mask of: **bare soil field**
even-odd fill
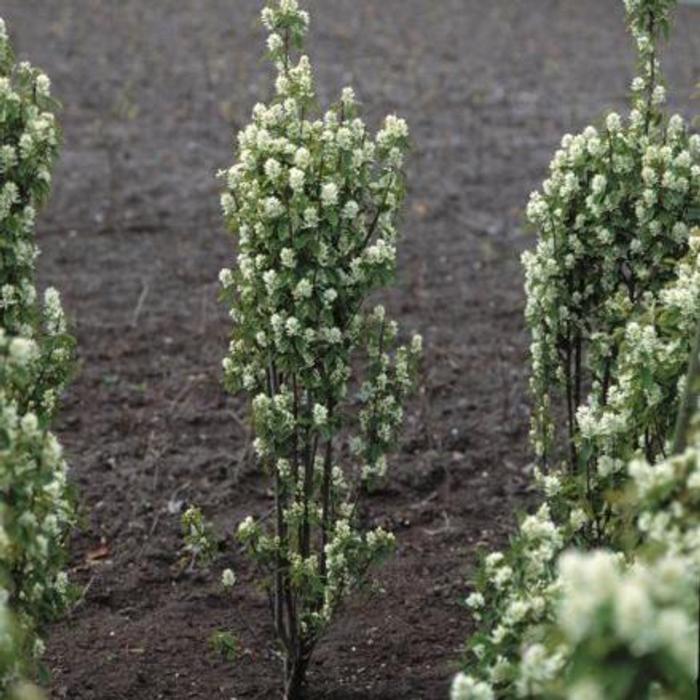
[[[230,322],[218,300],[218,269],[234,264],[235,248],[220,219],[215,171],[233,162],[233,139],[255,103],[268,97],[272,79],[262,58],[264,33],[257,24],[258,0],[4,0],[1,6],[19,53],[49,71],[62,106],[65,145],[51,204],[40,223],[41,281],[60,287],[79,340],[80,366],[58,427],[72,464],[84,519],[72,545],[72,578],[86,588],[82,601],[50,634],[48,662],[52,675],[52,698],[69,700],[246,699],[277,697],[278,666],[265,599],[231,536],[241,518],[270,510],[270,495],[249,457],[246,405],[222,390],[220,364],[226,349]],[[522,212],[563,132],[579,130],[608,107],[623,108],[632,71],[631,41],[625,34],[621,3],[608,0],[312,0],[311,50],[324,103],[352,82],[373,126],[385,112],[395,111],[409,120],[414,142],[398,284],[385,300],[404,329],[421,331],[427,344],[422,390],[411,405],[401,451],[393,458],[390,486],[367,501],[367,518],[396,532],[398,555],[377,574],[381,588],[352,599],[320,648],[310,671],[311,697],[341,700],[443,699],[471,624],[460,603],[480,545],[498,546],[512,529],[516,513],[528,505],[528,366],[520,254],[531,243]],[[681,8],[666,64],[673,106],[689,117],[698,109],[691,99],[700,73],[700,7]],[[222,537],[222,557],[210,571],[190,573],[181,564],[180,510],[190,503],[199,504]],[[207,640],[215,629],[232,629],[245,649],[234,664],[212,655]],[[222,595],[218,579],[224,566],[233,566],[241,580],[231,600]]]

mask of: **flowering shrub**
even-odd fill
[[[589,127],[580,137],[566,136],[541,193],[533,194],[527,213],[540,232],[537,250],[524,256],[528,301],[526,315],[533,334],[532,352],[534,409],[532,437],[539,463],[534,475],[546,501],[537,513],[523,519],[508,551],[486,556],[467,604],[481,627],[469,644],[471,675],[459,674],[452,687],[453,699],[506,697],[645,698],[655,683],[674,697],[685,697],[692,675],[690,634],[697,619],[697,568],[666,542],[652,546],[640,474],[666,474],[667,456],[678,450],[674,430],[683,392],[700,312],[700,241],[696,224],[700,210],[700,137],[690,136],[681,117],[665,118],[656,49],[658,37],[668,29],[669,0],[626,0],[629,22],[638,46],[641,77],[633,81],[634,106],[626,123],[616,114],[609,115],[602,131]],[[659,510],[659,530],[676,515],[697,541],[697,523],[678,502],[666,502]],[[667,564],[680,558],[684,566],[670,598],[658,594]],[[632,591],[648,605],[637,628],[630,619],[636,611],[623,606]],[[560,444],[556,422],[558,394],[564,397],[566,440]],[[637,646],[644,623],[665,625],[644,648]],[[673,633],[685,651],[676,653],[666,643]]]
[[[58,395],[66,382],[71,366],[73,342],[67,330],[58,292],[51,288],[46,290],[42,309],[37,304],[35,282],[35,264],[38,253],[34,235],[36,212],[48,195],[51,179],[51,169],[58,152],[59,134],[52,108],[56,105],[50,96],[50,82],[47,76],[27,63],[15,63],[4,22],[0,18],[0,227],[3,243],[0,253],[0,326],[7,334],[38,340],[40,351],[37,361],[36,381],[25,399],[25,407],[48,417],[55,411]]]
[[[24,671],[31,672],[42,650],[41,629],[66,603],[69,592],[68,580],[61,570],[64,562],[64,543],[74,518],[61,448],[48,428],[57,406],[57,398],[69,375],[74,340],[69,335],[57,291],[48,288],[42,306],[36,304],[35,261],[38,253],[34,237],[35,212],[48,193],[51,166],[57,154],[58,138],[48,77],[24,62],[16,66],[4,22],[0,19],[0,232],[3,244],[0,250],[0,494],[0,600],[4,626],[13,617],[17,637],[3,636],[4,644],[15,638],[14,646],[3,648],[0,675],[0,692],[9,693],[8,687]]]
[[[524,256],[528,294],[527,320],[532,332],[533,392],[534,400],[533,441],[542,465],[555,462],[557,441],[551,412],[557,395],[563,393],[566,411],[568,463],[571,472],[585,471],[590,482],[599,456],[596,449],[582,446],[578,409],[588,403],[604,408],[611,398],[611,386],[619,375],[620,346],[629,317],[639,309],[653,306],[662,287],[676,276],[677,262],[687,254],[690,228],[700,219],[700,136],[689,136],[687,126],[679,115],[668,119],[661,110],[666,95],[660,79],[656,45],[659,36],[667,29],[671,0],[626,0],[629,22],[638,50],[641,75],[632,82],[633,108],[626,122],[617,114],[609,114],[602,129],[588,127],[580,136],[565,136],[541,193],[532,194],[527,215],[540,234],[537,250]],[[660,453],[664,435],[663,426],[649,425],[646,445],[649,458]],[[630,426],[630,434],[623,442],[636,444],[637,426]]]
[[[403,419],[402,405],[412,385],[421,347],[418,335],[409,346],[396,347],[397,327],[380,306],[369,312],[363,310],[368,295],[392,279],[396,263],[397,214],[404,195],[403,163],[409,134],[405,121],[390,115],[374,139],[360,118],[353,89],[344,89],[340,101],[320,118],[313,118],[314,86],[308,57],[293,58],[308,29],[309,17],[293,0],[283,0],[263,10],[262,21],[269,31],[268,48],[277,73],[276,96],[271,105],[256,105],[252,123],[239,134],[238,163],[224,174],[228,186],[221,202],[228,222],[239,242],[237,270],[222,270],[221,281],[235,326],[228,357],[224,361],[226,381],[232,391],[244,390],[251,395],[258,461],[271,479],[275,497],[274,528],[270,533],[250,517],[240,525],[239,537],[266,575],[276,630],[284,651],[286,697],[296,697],[316,643],[346,595],[363,580],[370,565],[392,549],[393,536],[379,528],[363,535],[357,520],[357,500],[364,489],[386,478],[386,455],[394,445]],[[351,393],[356,369],[364,374],[357,396]]]
[[[202,512],[199,508],[192,506],[183,513],[182,520],[182,524],[184,544],[184,548],[190,560],[190,566],[192,566],[198,561],[205,563],[210,562],[214,557],[216,549],[216,545],[213,534],[209,525],[204,519]]]

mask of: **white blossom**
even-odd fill
[[[322,188],[321,195],[321,200],[324,206],[328,208],[336,205],[338,201],[338,189],[335,183],[325,183]]]
[[[236,582],[236,578],[235,574],[232,569],[228,568],[223,571],[222,576],[222,584],[225,588],[229,589],[233,587]]]

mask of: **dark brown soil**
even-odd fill
[[[245,403],[223,393],[219,369],[230,327],[217,299],[217,272],[232,262],[233,248],[220,223],[215,170],[232,162],[232,135],[245,121],[254,102],[267,96],[271,78],[261,60],[263,35],[255,22],[258,0],[2,0],[2,10],[22,55],[47,68],[64,105],[65,147],[51,206],[41,222],[42,281],[61,287],[80,342],[80,371],[69,392],[59,431],[71,458],[86,520],[73,545],[73,578],[86,588],[83,601],[50,634],[48,661],[53,675],[52,697],[73,700],[277,698],[279,661],[273,655],[267,610],[244,559],[231,546],[209,573],[187,574],[180,571],[179,507],[198,502],[227,540],[242,516],[270,508],[264,485],[246,460]],[[532,240],[524,235],[522,211],[563,131],[579,129],[608,106],[621,107],[632,72],[630,42],[624,34],[620,1],[607,0],[314,0],[311,54],[319,66],[320,97],[326,102],[344,83],[353,82],[373,124],[392,109],[409,118],[415,141],[399,285],[386,298],[405,328],[423,332],[428,350],[423,392],[410,408],[403,448],[394,460],[391,487],[369,500],[370,517],[393,528],[399,541],[398,555],[378,574],[384,593],[362,594],[353,599],[316,655],[309,677],[314,699],[443,699],[470,624],[459,602],[479,545],[504,542],[517,510],[527,502],[527,351],[519,254]],[[693,84],[700,76],[700,8],[683,8],[666,65],[677,108],[690,115]],[[233,629],[246,650],[234,665],[212,656],[206,641],[215,629]],[[231,601],[220,594],[220,569],[231,565],[242,579]]]

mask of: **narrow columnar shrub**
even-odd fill
[[[662,287],[676,276],[678,263],[688,252],[689,231],[700,219],[700,137],[688,134],[688,126],[680,116],[668,117],[664,111],[665,91],[661,81],[657,52],[659,37],[667,31],[672,0],[625,0],[629,22],[638,50],[640,75],[632,82],[633,106],[627,119],[609,113],[601,128],[588,127],[580,136],[565,136],[541,192],[533,193],[527,215],[540,234],[537,249],[524,255],[527,284],[527,321],[532,333],[533,442],[541,465],[554,467],[561,452],[551,413],[562,395],[566,420],[566,455],[571,473],[585,473],[585,488],[591,493],[599,453],[594,445],[581,446],[580,407],[604,408],[611,398],[611,388],[619,372],[620,347],[628,319],[637,309],[653,306]],[[644,430],[645,451],[650,460],[663,453],[664,426],[649,425]],[[618,438],[636,448],[638,426],[630,426],[629,435]]]
[[[667,630],[641,651],[618,627],[614,603],[634,589],[649,605],[647,620],[677,620],[676,633],[687,641],[697,615],[697,568],[688,552],[681,555],[685,568],[672,600],[655,598],[655,581],[662,562],[679,554],[667,546],[648,547],[651,537],[638,510],[646,505],[637,481],[642,463],[664,471],[669,456],[678,451],[675,429],[700,314],[700,243],[696,224],[700,214],[700,138],[690,134],[682,118],[665,116],[657,55],[658,38],[668,30],[670,0],[627,0],[625,4],[639,53],[640,77],[633,82],[633,105],[628,120],[609,114],[602,129],[588,128],[581,136],[566,136],[541,192],[533,195],[527,213],[540,232],[537,249],[524,257],[528,291],[527,319],[532,332],[533,441],[539,461],[534,477],[545,498],[537,513],[523,518],[508,550],[486,556],[466,602],[480,627],[469,643],[468,673],[456,677],[451,695],[456,700],[502,697],[646,698],[655,682],[671,697],[683,697],[693,676],[686,643],[684,663],[663,644],[673,632]],[[568,600],[591,600],[588,632],[579,640],[567,635]],[[697,538],[697,521],[678,503],[665,503],[660,519],[678,516]],[[596,589],[581,572],[597,563],[610,572],[608,589]],[[585,554],[606,545],[611,551]],[[565,431],[556,429],[561,412]]]
[[[53,287],[46,290],[42,304],[38,304],[35,282],[35,268],[38,251],[35,239],[35,221],[38,207],[44,203],[50,188],[52,167],[58,152],[59,132],[52,109],[56,106],[50,94],[50,82],[47,76],[26,62],[16,63],[8,38],[4,22],[0,18],[0,231],[3,243],[0,249],[0,326],[8,334],[39,341],[40,354],[36,361],[42,370],[36,373],[36,382],[24,399],[24,407],[49,418],[56,408],[58,394],[67,380],[71,365],[73,342],[67,330],[58,292]]]
[[[408,127],[402,119],[390,115],[374,138],[361,120],[353,89],[343,89],[340,100],[321,116],[315,113],[313,72],[307,56],[294,57],[308,29],[309,17],[293,0],[283,0],[263,10],[262,21],[269,31],[268,52],[277,74],[275,99],[268,105],[256,105],[251,122],[239,135],[237,164],[223,174],[228,184],[222,202],[227,221],[238,240],[238,269],[221,271],[221,280],[234,323],[233,339],[224,365],[227,384],[232,391],[245,390],[251,397],[257,459],[270,480],[276,503],[270,528],[250,517],[240,524],[239,537],[265,576],[276,632],[283,648],[286,697],[297,697],[314,647],[346,595],[365,580],[369,567],[392,549],[394,537],[380,528],[364,532],[356,507],[363,492],[386,479],[388,452],[394,447],[404,414],[402,405],[413,383],[421,347],[419,335],[408,346],[397,346],[398,327],[381,306],[366,311],[367,296],[393,279],[396,264],[397,214],[404,195],[403,162],[408,143]]]
[[[621,486],[627,477],[623,466],[639,451],[652,463],[667,456],[678,399],[699,309],[698,242],[696,222],[700,216],[700,137],[690,134],[681,116],[667,117],[662,110],[664,91],[660,83],[657,49],[659,35],[667,31],[672,1],[630,0],[625,3],[632,32],[638,45],[640,76],[633,81],[633,108],[625,125],[617,114],[608,115],[603,132],[590,127],[579,137],[566,136],[541,193],[534,193],[527,212],[540,231],[536,252],[524,255],[527,283],[527,319],[532,331],[533,440],[540,468],[544,470],[552,513],[558,522],[565,522],[573,510],[582,509],[588,522],[582,533],[590,546],[606,544],[616,523],[606,493]],[[553,417],[558,389],[564,395],[566,434],[566,467],[560,467]]]
[[[509,548],[504,553],[491,553],[485,560],[475,580],[475,590],[466,601],[480,625],[480,631],[470,639],[470,648],[481,674],[508,685],[517,669],[512,664],[519,657],[524,639],[538,638],[542,628],[552,620],[555,612],[557,559],[565,549],[575,546],[586,549],[596,538],[591,534],[604,530],[607,544],[619,546],[625,541],[629,526],[626,500],[614,495],[623,492],[629,477],[626,462],[611,457],[607,467],[604,459],[599,459],[598,480],[606,486],[594,510],[562,473],[537,474],[536,483],[546,499],[538,511],[522,520]],[[629,321],[620,345],[619,374],[611,389],[611,399],[603,411],[590,414],[582,424],[584,433],[598,440],[601,450],[615,448],[618,432],[626,440],[634,425],[640,425],[639,434],[644,435],[643,426],[649,423],[665,426],[664,449],[671,452],[677,409],[700,313],[700,264],[697,257],[700,241],[691,235],[690,251],[678,269],[676,279],[661,290],[655,305]],[[633,459],[635,452],[631,448],[627,459]]]
[[[4,22],[0,19],[0,245],[0,448],[0,601],[16,629],[15,644],[3,653],[3,666],[0,673],[0,692],[8,694],[23,673],[34,674],[43,646],[40,634],[44,625],[60,611],[68,600],[69,588],[63,568],[65,539],[74,517],[60,445],[49,428],[70,369],[74,342],[68,332],[58,293],[48,288],[41,304],[36,300],[35,263],[38,253],[34,233],[36,210],[46,199],[59,141],[48,77],[28,64],[15,62]]]

